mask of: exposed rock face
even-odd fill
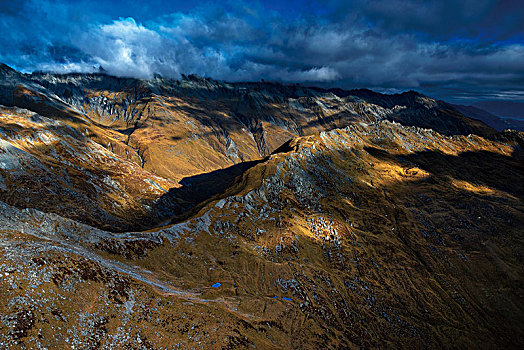
[[[104,75],[23,75],[2,65],[0,74],[0,168],[0,348],[297,348],[373,348],[385,346],[419,348],[458,347],[521,348],[524,344],[522,304],[522,265],[524,134],[513,130],[499,133],[479,122],[468,118],[443,103],[413,92],[385,96],[366,90],[342,91],[267,84],[230,84],[191,76],[181,81],[121,79]]]

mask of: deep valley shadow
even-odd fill
[[[198,203],[208,199],[226,190],[233,182],[235,178],[241,175],[252,167],[264,161],[266,159],[258,159],[260,160],[248,161],[236,164],[227,168],[217,170],[207,173],[187,177],[181,180],[180,183],[182,187],[170,190],[169,193],[174,195],[187,201]]]
[[[243,162],[230,166],[230,167],[192,176],[186,177],[180,181],[181,187],[176,188],[172,188],[155,202],[154,211],[158,213],[162,219],[162,222],[174,222],[185,219],[192,211],[196,207],[200,204],[205,202],[217,195],[224,192],[236,179],[248,170],[258,164],[265,161],[267,158],[256,160]]]

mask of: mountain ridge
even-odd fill
[[[169,216],[179,216],[205,197],[197,193],[196,187],[184,186],[183,182],[198,175],[226,168],[233,165],[256,161],[268,155],[290,139],[348,125],[360,121],[371,122],[386,119],[399,121],[405,124],[437,126],[449,134],[474,132],[484,135],[494,135],[497,131],[455,112],[446,105],[415,92],[392,95],[384,95],[365,90],[338,92],[341,97],[328,90],[263,82],[257,83],[227,83],[190,75],[181,80],[166,79],[159,77],[148,80],[114,77],[103,73],[81,74],[56,74],[44,73],[22,74],[4,65],[0,87],[0,104],[17,108],[26,108],[43,116],[58,118],[87,140],[93,141],[125,161],[130,161],[164,179],[168,188],[157,188],[157,195],[141,205],[130,205],[133,209],[108,209],[108,214],[122,218],[112,222],[115,231],[132,229],[123,222],[139,222],[133,216],[157,217],[159,223],[168,220]],[[42,206],[37,190],[34,198],[28,197],[26,201]],[[217,181],[225,183],[218,187],[223,189],[232,179],[228,176]],[[174,197],[163,196],[161,192],[170,190]],[[19,201],[10,200],[10,204],[27,205]],[[80,183],[76,186],[88,188],[92,185]],[[93,220],[83,222],[97,225]],[[63,210],[59,205],[54,212]],[[362,98],[370,98],[372,102],[367,102]],[[18,181],[13,177],[13,185]]]

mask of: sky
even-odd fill
[[[492,0],[373,0],[349,0],[187,1],[150,0],[146,1],[118,0],[107,1],[81,0],[0,0],[0,61],[20,71],[91,72],[103,67],[111,75],[150,78],[156,73],[177,79],[182,74],[194,74],[229,81],[277,81],[327,87],[368,88],[383,92],[399,92],[413,89],[439,99],[466,104],[481,100],[506,100],[524,102],[524,6],[521,0],[496,1]]]

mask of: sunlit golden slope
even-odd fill
[[[0,344],[7,346],[89,347],[204,348],[327,348],[390,347],[415,348],[484,347],[493,348],[522,347],[522,234],[524,225],[522,133],[504,132],[489,140],[475,135],[446,137],[434,131],[382,121],[368,124],[362,123],[288,141],[265,160],[249,168],[226,190],[196,207],[189,219],[156,230],[118,234],[102,231],[55,215],[3,205],[0,235],[2,270]]]
[[[0,107],[0,201],[20,207],[36,208],[48,212],[52,212],[113,231],[118,231],[150,227],[160,220],[158,211],[150,207],[155,200],[166,193],[175,183],[146,171],[134,162],[117,157],[114,153],[90,139],[90,125],[84,124],[84,128],[56,119],[48,118],[27,110],[12,107]],[[98,134],[111,139],[111,133],[102,130]]]

